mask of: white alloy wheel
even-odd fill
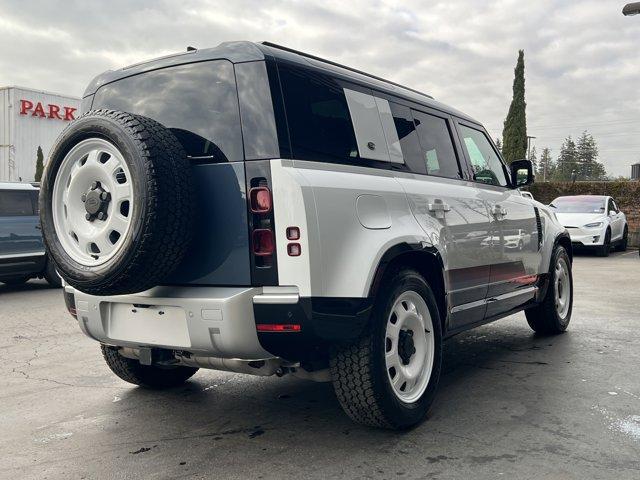
[[[555,303],[558,316],[564,321],[566,317],[571,303],[571,284],[568,271],[568,267],[564,258],[559,257],[555,269],[555,280],[554,284],[555,292]]]
[[[134,206],[134,190],[130,171],[121,153],[112,143],[100,138],[89,138],[78,143],[65,156],[61,163],[55,179],[52,198],[52,210],[55,232],[66,253],[77,263],[84,266],[98,266],[107,262],[120,250],[131,226]]]
[[[406,403],[413,403],[420,399],[427,388],[433,367],[435,349],[433,327],[431,315],[426,303],[420,295],[413,291],[405,291],[396,300],[387,321],[385,337],[385,364],[388,377],[395,395],[402,401]]]

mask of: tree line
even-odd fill
[[[528,158],[533,164],[535,174],[538,181],[595,181],[607,179],[607,173],[603,164],[598,161],[599,157],[597,142],[589,132],[585,130],[576,141],[569,135],[563,142],[558,156],[554,159],[551,148],[543,147],[539,155],[535,146],[531,147]],[[496,139],[496,145],[502,150],[500,139]]]
[[[607,175],[604,165],[598,161],[599,155],[597,144],[592,135],[585,130],[575,142],[571,136],[566,137],[561,147],[557,158],[553,158],[551,151],[547,146],[543,148],[539,158],[535,147],[529,147],[529,138],[527,133],[526,116],[524,51],[519,49],[514,75],[512,100],[503,127],[502,141],[497,139],[496,144],[508,164],[515,160],[527,158],[533,162],[535,174],[539,180],[546,181],[605,180]]]

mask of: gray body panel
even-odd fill
[[[251,285],[251,280],[247,218],[246,189],[244,165],[241,161],[223,164],[196,165],[192,167],[196,188],[198,220],[193,242],[188,254],[176,271],[166,280],[166,284],[184,284],[229,285],[244,286]]]

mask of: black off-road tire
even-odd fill
[[[51,259],[47,258],[46,266],[44,271],[43,276],[50,286],[54,288],[62,288],[62,280],[59,274],[57,273],[55,265]]]
[[[111,371],[124,381],[147,388],[158,389],[169,388],[178,386],[182,384],[197,372],[198,368],[182,366],[163,367],[143,365],[138,361],[133,359],[127,358],[119,354],[117,348],[104,345],[101,345],[102,354]]]
[[[365,425],[393,429],[405,429],[415,425],[424,419],[434,399],[439,381],[442,363],[442,337],[440,319],[436,299],[431,289],[423,277],[414,270],[404,269],[389,275],[380,288],[380,292],[373,308],[371,330],[355,342],[347,345],[336,345],[331,348],[330,363],[331,376],[336,395],[343,409],[352,420]],[[432,372],[426,391],[417,401],[411,404],[404,403],[395,395],[389,381],[385,365],[385,330],[388,317],[396,299],[401,294],[409,289],[420,294],[428,306],[432,319],[434,338],[434,356]]]
[[[183,148],[173,133],[152,119],[127,113],[102,109],[88,112],[69,125],[57,139],[44,172],[39,201],[44,241],[47,252],[54,260],[57,270],[68,284],[84,292],[95,295],[113,295],[139,292],[158,285],[180,264],[190,244],[193,230],[195,194],[190,166]],[[52,212],[52,197],[55,178],[65,156],[77,143],[90,138],[100,138],[113,144],[121,153],[130,171],[134,194],[131,225],[122,245],[116,255],[104,264],[97,266],[82,265],[72,259],[65,251],[56,234]]]
[[[628,245],[628,227],[629,226],[625,225],[623,233],[623,236],[620,242],[617,247],[617,251],[623,252],[627,251]]]
[[[537,333],[544,335],[553,335],[565,332],[570,322],[572,311],[574,293],[573,284],[571,262],[570,258],[566,250],[563,246],[559,245],[554,248],[550,264],[549,281],[543,301],[536,306],[525,310],[525,316],[530,327]],[[568,266],[568,273],[571,291],[569,308],[565,318],[561,318],[556,307],[555,290],[554,286],[556,273],[556,265],[559,258],[563,258]]]
[[[603,245],[599,247],[597,247],[596,254],[597,256],[602,257],[607,257],[610,255],[611,249],[611,230],[607,229]]]

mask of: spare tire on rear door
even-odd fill
[[[39,201],[45,246],[59,273],[68,284],[86,293],[97,295],[109,295],[139,292],[157,285],[179,265],[189,245],[193,229],[194,189],[189,164],[182,146],[171,131],[149,118],[117,111],[95,110],[83,115],[65,129],[52,149],[43,177]]]

